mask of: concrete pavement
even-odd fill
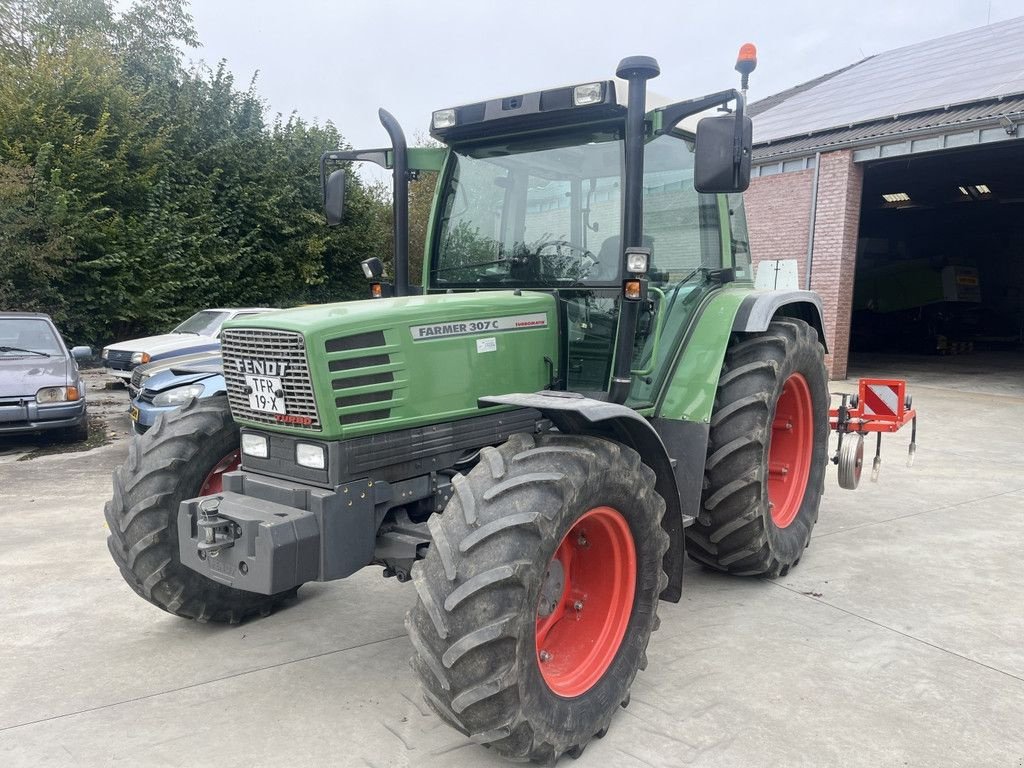
[[[1019,444],[1024,421],[1024,366],[996,374],[983,358],[957,358],[910,369],[915,405],[922,412],[916,466],[905,468],[906,433],[886,438],[881,483],[841,492],[830,469],[819,523],[805,558],[789,576],[775,582],[729,578],[690,567],[681,604],[661,604],[662,628],[652,638],[649,669],[637,677],[631,705],[617,716],[607,737],[592,743],[576,766],[1024,766],[1024,461]],[[110,473],[126,454],[121,440],[90,452],[0,463],[0,765],[139,766],[494,766],[506,764],[441,723],[423,705],[407,662],[410,650],[401,623],[415,593],[370,568],[345,581],[304,586],[297,601],[272,616],[235,627],[199,625],[171,617],[138,598],[121,579],[106,550],[102,505],[110,490]],[[890,361],[875,358],[851,375],[890,374]]]

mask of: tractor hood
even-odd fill
[[[480,414],[476,399],[488,395],[539,391],[549,386],[558,363],[557,322],[554,296],[538,292],[491,291],[378,299],[295,309],[225,323],[222,338],[225,376],[233,415],[240,424],[327,439],[345,438],[450,421]]]

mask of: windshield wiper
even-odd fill
[[[672,289],[676,289],[680,288],[700,273],[705,280],[710,275],[711,269],[702,266],[694,269],[683,278],[675,283]]]
[[[41,356],[50,357],[51,354],[35,350],[28,349],[9,346],[0,346],[0,352],[22,352]]]
[[[501,264],[509,264],[513,261],[508,258],[502,258],[494,260],[460,265],[456,265],[443,268],[437,268],[431,271],[435,275],[447,272],[463,269],[470,269]]]

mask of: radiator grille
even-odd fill
[[[144,378],[144,372],[141,366],[137,366],[133,371],[131,378],[130,387],[134,390],[139,390],[142,386]]]
[[[221,339],[224,374],[231,411],[236,418],[256,423],[278,424],[284,421],[291,427],[321,432],[321,424],[316,406],[304,341],[301,334],[287,331],[256,329],[228,329],[223,331]],[[277,414],[252,409],[249,404],[243,364],[245,360],[265,362],[273,361],[287,363],[286,374],[282,379],[287,417],[295,417],[281,420]]]

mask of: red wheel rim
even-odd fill
[[[223,474],[230,471],[236,470],[240,465],[240,452],[235,450],[218,462],[205,479],[200,489],[199,496],[212,495],[223,492]]]
[[[542,677],[553,693],[565,697],[576,697],[586,692],[599,681],[613,661],[623,640],[632,610],[636,586],[636,552],[633,538],[627,522],[615,508],[602,506],[591,509],[577,520],[560,543],[549,566],[538,606],[535,634],[537,658]],[[563,578],[560,593],[557,576],[559,572]]]
[[[785,382],[776,406],[768,455],[768,474],[767,489],[772,520],[780,529],[789,526],[797,516],[803,501],[810,470],[813,445],[813,410],[810,390],[806,380],[800,373],[794,373]]]

